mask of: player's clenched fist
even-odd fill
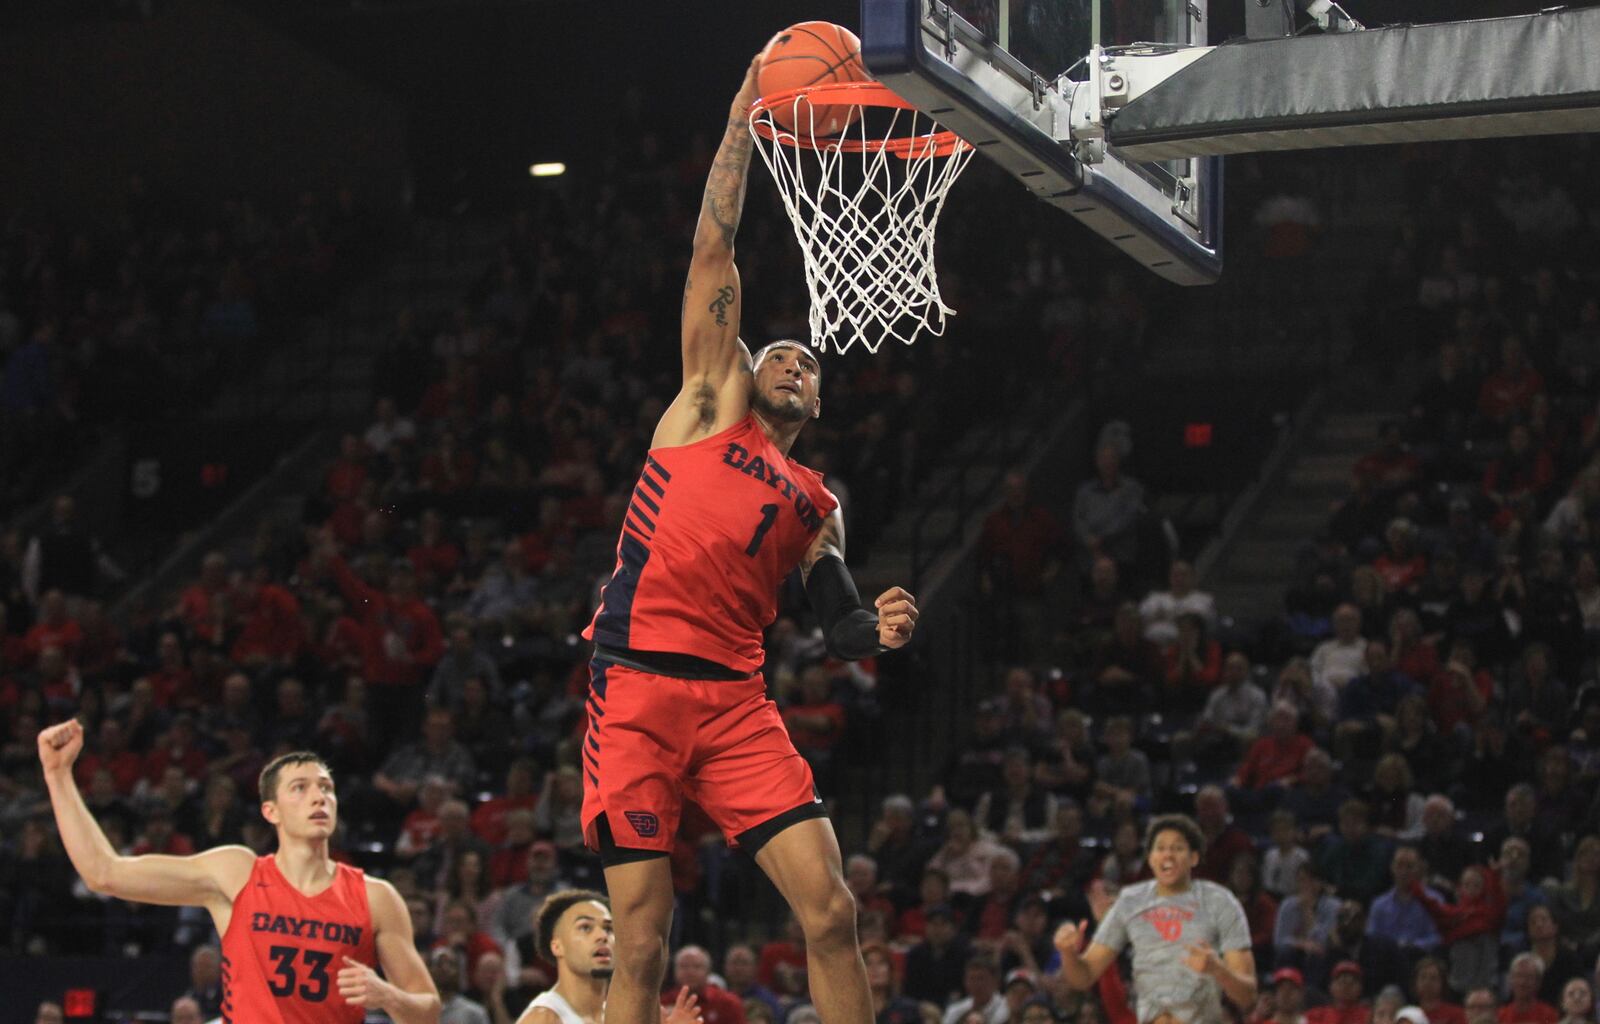
[[[905,646],[911,639],[919,613],[914,596],[902,588],[894,586],[879,596],[875,603],[878,616],[879,643],[886,648],[895,649]]]
[[[81,723],[74,719],[43,730],[38,737],[38,746],[41,763],[46,774],[69,771],[83,747],[84,735]]]
[[[1082,944],[1087,931],[1087,921],[1081,921],[1075,924],[1068,921],[1061,924],[1058,928],[1053,938],[1053,944],[1063,957],[1070,957],[1075,958],[1079,955]]]
[[[387,995],[395,990],[369,966],[346,956],[342,958],[345,965],[337,974],[337,984],[341,996],[350,1005],[381,1009],[388,1005]]]

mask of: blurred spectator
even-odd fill
[[[1560,1016],[1556,1008],[1538,998],[1544,972],[1543,962],[1532,953],[1522,953],[1513,959],[1508,972],[1510,997],[1501,1007],[1497,1015],[1498,1024],[1555,1024]]]
[[[1338,814],[1338,832],[1324,842],[1317,859],[1319,872],[1341,896],[1352,900],[1365,901],[1378,894],[1389,867],[1387,844],[1370,831],[1370,808],[1364,801],[1349,799],[1340,806]]]
[[[451,627],[447,649],[435,667],[427,693],[428,705],[459,711],[465,682],[471,678],[477,678],[487,684],[489,700],[498,705],[505,699],[499,671],[493,659],[476,647],[471,629],[463,625]]]
[[[200,1018],[208,1020],[220,1015],[223,994],[221,980],[221,956],[217,947],[208,945],[196,947],[189,960],[189,973],[190,985],[183,997],[195,1001]]]
[[[1152,790],[1152,778],[1149,760],[1144,752],[1134,748],[1134,728],[1132,720],[1125,716],[1117,716],[1107,722],[1102,734],[1107,751],[1095,762],[1096,794],[1118,805],[1126,812],[1131,812],[1137,803],[1150,800]]]
[[[1339,902],[1326,888],[1313,865],[1308,862],[1300,865],[1296,872],[1294,889],[1279,906],[1273,934],[1274,962],[1306,969],[1323,968],[1329,940],[1336,925]]]
[[[1298,783],[1304,760],[1314,747],[1311,737],[1298,731],[1298,714],[1294,704],[1281,702],[1272,706],[1266,717],[1266,733],[1251,742],[1234,777],[1234,785],[1242,789],[1260,790],[1270,786],[1286,787]]]
[[[681,947],[674,957],[672,984],[661,993],[661,1002],[664,1009],[673,1006],[680,992],[686,988],[698,998],[700,1015],[706,1024],[744,1024],[745,1018],[742,1001],[720,986],[710,982],[711,958],[703,948],[692,945]]]
[[[757,954],[751,946],[742,943],[730,946],[725,954],[722,974],[728,992],[740,1000],[747,1009],[752,1001],[765,1007],[771,1012],[775,1021],[781,1017],[782,1007],[776,994],[760,983],[757,977]],[[893,980],[893,964],[884,948],[868,946],[862,950],[874,996],[875,1006],[881,1014],[886,1007],[878,1006],[879,990],[877,976],[874,972],[873,951],[878,951],[890,967],[889,978]],[[911,1016],[902,1020],[897,1018],[895,1024],[918,1024],[914,1002]]]
[[[1493,983],[1498,973],[1498,934],[1505,912],[1505,898],[1496,872],[1474,865],[1462,870],[1456,887],[1457,903],[1448,904],[1433,896],[1420,878],[1413,882],[1413,893],[1434,921],[1449,959],[1451,987],[1460,992]]]
[[[1208,630],[1216,629],[1217,621],[1215,603],[1211,594],[1195,589],[1195,574],[1192,564],[1182,560],[1174,560],[1168,571],[1168,588],[1164,590],[1152,590],[1139,605],[1139,613],[1144,624],[1144,636],[1152,642],[1162,646],[1174,642],[1178,636],[1177,621],[1180,615],[1187,613],[1197,614],[1204,620]]]
[[[1412,957],[1419,952],[1431,952],[1440,946],[1442,937],[1429,914],[1427,900],[1439,902],[1439,894],[1424,887],[1418,892],[1425,867],[1414,847],[1403,846],[1396,849],[1391,860],[1390,871],[1394,884],[1392,888],[1374,899],[1367,923],[1367,934],[1384,936],[1398,944],[1402,952]]]
[[[1332,970],[1332,979],[1329,984],[1329,990],[1332,1000],[1329,1004],[1311,1009],[1306,1015],[1307,1024],[1368,1024],[1371,1020],[1371,1007],[1362,1001],[1363,983],[1363,970],[1357,962],[1346,960],[1336,964]]]
[[[957,930],[952,909],[947,905],[937,905],[926,910],[926,931],[923,941],[912,947],[907,956],[904,991],[908,998],[943,1006],[955,995],[955,979],[961,978],[970,955],[967,942]],[[989,983],[997,989],[999,980],[995,978]]]
[[[1220,786],[1208,785],[1199,790],[1195,798],[1195,819],[1205,839],[1204,850],[1195,872],[1196,877],[1226,885],[1235,859],[1242,854],[1253,853],[1254,845],[1249,836],[1232,819],[1226,794]]]
[[[464,978],[471,970],[465,954],[455,947],[439,947],[428,953],[427,962],[430,973],[441,1000],[440,1024],[492,1024],[484,1007],[468,998],[462,993]]]
[[[999,844],[978,831],[970,814],[959,808],[952,808],[946,817],[944,842],[929,859],[927,866],[941,870],[949,879],[952,892],[964,897],[974,898],[986,895],[990,884],[990,862],[1002,849]]]
[[[915,829],[915,808],[911,799],[903,794],[894,794],[883,799],[879,818],[873,823],[867,838],[866,851],[877,860],[882,879],[895,902],[902,906],[909,904],[919,885],[923,867],[934,849]]]
[[[22,569],[22,584],[29,598],[37,604],[48,591],[56,590],[75,599],[99,596],[102,580],[121,581],[127,576],[104,551],[100,541],[79,524],[75,500],[69,495],[62,494],[55,499],[48,528],[30,539],[25,554]]]
[[[1027,475],[1020,471],[1010,471],[1001,482],[1002,503],[984,522],[979,552],[983,566],[980,585],[983,592],[1003,594],[1018,616],[1023,651],[1036,650],[1044,637],[1044,593],[1059,573],[1064,547],[1063,531],[1047,506],[1029,499]]]
[[[1362,620],[1360,610],[1352,604],[1344,604],[1336,608],[1332,617],[1334,635],[1321,643],[1313,650],[1310,663],[1314,682],[1319,686],[1326,685],[1340,694],[1345,685],[1366,667],[1368,647],[1361,635]]]
[[[1138,556],[1137,527],[1144,510],[1144,489],[1138,481],[1123,475],[1121,470],[1122,452],[1116,444],[1102,444],[1095,453],[1095,477],[1079,486],[1073,505],[1074,532],[1086,555],[1081,564],[1086,570],[1094,558],[1105,556],[1113,559],[1125,577],[1133,570]]]
[[[943,1024],[960,1024],[972,1011],[981,1014],[985,1024],[1005,1024],[1008,1018],[1008,1008],[1001,990],[998,966],[987,954],[978,953],[968,959],[963,970],[963,997],[949,1004],[944,1013]]]
[[[1269,823],[1269,836],[1271,844],[1263,856],[1262,877],[1264,888],[1281,900],[1296,890],[1300,883],[1298,877],[1301,868],[1312,863],[1310,853],[1300,842],[1300,833],[1293,811],[1281,809],[1272,813]]]

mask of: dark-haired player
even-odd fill
[[[244,1024],[360,1024],[368,1008],[386,1011],[397,1024],[438,1024],[441,1000],[415,948],[408,910],[391,884],[331,859],[328,844],[337,822],[337,798],[329,768],[315,753],[286,753],[267,763],[260,775],[261,814],[277,830],[278,852],[260,858],[244,846],[221,846],[190,856],[118,856],[88,810],[72,776],[72,766],[83,746],[83,729],[75,719],[40,732],[38,748],[60,835],[76,870],[93,891],[133,902],[207,908],[222,938],[223,1021]],[[373,969],[380,963],[387,980]]]
[[[1147,861],[1154,878],[1122,889],[1101,921],[1087,950],[1079,951],[1086,922],[1061,924],[1054,939],[1062,958],[1062,973],[1075,990],[1089,989],[1130,943],[1133,948],[1133,985],[1140,1024],[1221,1024],[1226,1020],[1221,995],[1244,1011],[1254,1006],[1257,983],[1248,925],[1242,906],[1227,888],[1192,876],[1203,852],[1204,838],[1197,824],[1185,815],[1168,815],[1152,820],[1146,836]]]
[[[752,147],[746,113],[756,94],[754,62],[735,100],[707,183],[682,303],[682,388],[659,422],[620,534],[617,565],[587,636],[595,642],[586,740],[583,821],[587,843],[600,851],[616,920],[616,972],[607,1002],[610,1024],[655,1024],[674,898],[669,857],[685,799],[699,805],[733,843],[752,855],[788,901],[804,931],[812,998],[825,1024],[857,1024],[873,1017],[865,970],[856,942],[854,901],[844,882],[838,845],[805,760],[797,754],[761,676],[763,631],[775,618],[779,583],[798,566],[833,655],[851,660],[868,657],[909,643],[918,612],[911,594],[894,587],[865,609],[844,562],[843,517],[819,474],[787,457],[803,426],[820,413],[820,365],[802,343],[773,341],[753,358],[739,336],[742,295],[732,244],[741,214]]]
[[[556,985],[534,999],[519,1018],[516,1024],[601,1024],[609,985],[613,972],[611,964],[612,916],[606,896],[592,890],[570,889],[550,894],[537,912],[534,939],[536,953],[558,967]],[[697,1020],[695,996],[683,992],[663,1024],[690,1024]]]

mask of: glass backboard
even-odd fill
[[[975,146],[1043,199],[1068,211],[1152,271],[1181,284],[1214,282],[1221,270],[1221,159],[1214,157],[1142,163],[1121,158],[1112,147],[1069,142],[1074,91],[1089,79],[1091,53],[1098,53],[1105,68],[1113,67],[1118,50],[1204,46],[1207,42],[1206,0],[862,0],[863,57],[872,75]]]

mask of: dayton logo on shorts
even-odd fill
[[[659,832],[659,819],[652,813],[640,811],[624,811],[627,820],[633,827],[638,835],[643,838],[654,837]]]
[[[1143,915],[1148,923],[1155,928],[1163,940],[1176,943],[1182,936],[1185,923],[1194,917],[1193,913],[1176,907],[1164,906],[1154,908]]]

